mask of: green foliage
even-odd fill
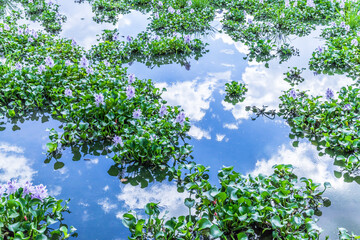
[[[178,107],[166,106],[166,115],[160,116],[159,110],[167,102],[161,99],[161,91],[155,87],[151,80],[143,80],[135,79],[133,83],[129,83],[128,76],[125,69],[118,66],[107,67],[104,63],[92,64],[91,67],[94,73],[89,73],[87,68],[80,66],[80,58],[86,52],[77,46],[72,46],[71,41],[63,39],[51,42],[51,37],[41,34],[37,40],[31,43],[27,40],[29,35],[16,35],[16,25],[8,31],[4,31],[1,36],[9,41],[10,46],[3,49],[7,59],[18,60],[21,55],[24,63],[30,63],[34,65],[24,65],[21,70],[17,70],[9,63],[0,66],[1,78],[0,85],[3,90],[0,94],[0,115],[12,118],[20,118],[31,112],[39,110],[50,113],[52,117],[61,121],[61,134],[51,128],[50,133],[51,143],[47,144],[48,150],[55,154],[63,146],[76,146],[91,141],[105,140],[110,141],[116,136],[121,136],[124,145],[118,144],[110,149],[116,152],[113,157],[116,162],[129,161],[144,162],[156,164],[165,163],[170,160],[183,161],[191,154],[192,147],[184,142],[188,137],[187,132],[190,127],[186,120],[184,124],[174,121],[181,111]],[[44,72],[40,73],[38,68],[41,64],[45,65],[44,58],[50,55],[54,61],[54,67],[46,67]],[[127,89],[130,85],[135,88],[135,96],[130,100],[127,96]],[[95,94],[103,94],[104,104],[96,104],[95,99]],[[141,116],[137,119],[132,116],[135,110],[141,110]],[[72,90],[72,96],[65,96],[65,90]],[[66,65],[65,60],[70,60],[74,65]]]
[[[356,236],[356,235],[352,233],[350,234],[347,230],[343,228],[339,228],[339,239],[344,240],[351,240],[360,239],[360,236]]]
[[[360,44],[360,38],[355,30],[351,29],[347,32],[345,28],[340,26],[341,23],[337,24],[335,23],[333,27],[324,29],[322,35],[327,40],[326,45],[323,52],[321,53],[317,51],[313,52],[312,57],[309,63],[311,71],[312,70],[332,75],[335,74],[344,74],[357,80],[360,72],[360,49],[356,43],[355,45],[352,41],[356,40]]]
[[[283,74],[286,76],[284,79],[284,81],[288,82],[291,86],[294,86],[299,84],[303,82],[305,78],[301,77],[301,73],[306,69],[304,68],[302,68],[300,69],[296,67],[295,67],[291,69],[287,72]]]
[[[280,97],[281,101],[279,115],[285,118],[289,124],[294,135],[300,137],[305,137],[318,146],[319,151],[323,147],[326,153],[336,157],[335,164],[341,166],[344,171],[350,174],[359,168],[360,162],[358,153],[360,145],[360,140],[358,135],[359,123],[358,117],[360,97],[359,93],[359,89],[356,85],[341,88],[338,94],[338,98],[332,99],[325,99],[321,96],[310,96],[305,92],[296,91],[296,98],[292,97],[287,91]]]
[[[21,186],[15,193],[7,194],[7,193],[0,195],[0,236],[9,240],[14,239],[66,239],[77,234],[73,233],[76,229],[73,227],[69,227],[62,223],[64,212],[68,212],[67,201],[63,205],[63,200],[57,200],[50,196],[47,197],[42,200],[34,198],[29,194],[24,192],[26,190]]]
[[[184,65],[188,62],[188,58],[193,57],[197,59],[207,52],[205,48],[207,44],[202,43],[199,39],[194,39],[190,40],[190,35],[187,43],[185,39],[187,36],[176,37],[178,36],[168,37],[153,36],[145,31],[141,33],[131,41],[121,41],[117,39],[118,37],[116,31],[107,31],[102,34],[103,43],[102,41],[97,45],[93,46],[89,53],[95,58],[100,61],[106,59],[114,64],[126,63],[136,61],[141,62],[150,67],[163,65],[164,64],[169,64],[175,61],[183,65]]]
[[[233,81],[230,83],[226,83],[225,85],[225,89],[226,95],[224,101],[232,104],[235,105],[240,102],[243,102],[245,99],[244,95],[248,90],[245,84],[236,82],[237,81]]]
[[[256,239],[268,237],[275,239],[319,239],[320,230],[313,215],[321,215],[320,206],[330,206],[330,200],[321,196],[329,186],[329,182],[324,184],[324,190],[319,190],[320,184],[313,183],[311,179],[303,178],[299,179],[292,171],[291,165],[280,165],[274,166],[274,173],[267,177],[262,175],[245,177],[234,171],[232,167],[226,167],[219,171],[218,177],[220,182],[220,187],[211,185],[208,180],[208,168],[194,163],[180,166],[176,174],[180,178],[184,169],[190,170],[190,174],[186,174],[179,187],[184,188],[190,193],[190,197],[185,199],[184,205],[189,208],[189,215],[167,220],[159,215],[158,204],[150,203],[145,207],[145,213],[149,215],[149,219],[139,219],[131,213],[125,214],[123,222],[130,230],[132,236],[128,239],[142,239],[146,238],[167,239],[209,239],[213,238],[228,239]]]

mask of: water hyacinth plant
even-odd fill
[[[141,32],[132,42],[115,40],[108,41],[113,38],[111,35],[117,34],[113,31],[112,31],[102,33],[102,38],[105,42],[101,42],[90,50],[90,54],[99,61],[107,60],[112,64],[121,64],[136,61],[144,63],[149,66],[168,64],[175,60],[178,61],[182,61],[182,66],[188,61],[185,59],[191,57],[197,59],[207,52],[205,49],[206,45],[198,39],[193,39],[188,35],[177,37],[178,36],[164,37],[154,36],[147,32]]]
[[[335,164],[341,167],[341,169],[346,175],[348,180],[359,168],[360,164],[358,152],[360,145],[360,140],[358,136],[358,115],[359,89],[356,85],[341,88],[336,99],[333,90],[327,89],[323,96],[313,96],[309,95],[305,92],[296,91],[293,89],[285,93],[280,97],[281,101],[279,115],[286,119],[290,126],[292,131],[291,138],[296,136],[301,138],[305,137],[309,139],[313,144],[317,145],[321,155],[325,152],[335,157]],[[340,173],[336,175],[339,177],[343,174]]]
[[[248,90],[245,84],[243,83],[239,83],[235,81],[230,82],[232,83],[226,83],[225,85],[225,89],[226,95],[224,101],[232,104],[235,105],[240,102],[243,102],[245,99],[244,95]]]
[[[63,200],[57,200],[53,197],[48,195],[46,187],[41,184],[39,185],[33,185],[31,182],[21,183],[14,180],[0,186],[0,236],[5,239],[66,239],[72,236],[76,236],[75,229],[74,227],[69,227],[61,222],[65,219],[63,219],[63,213],[68,212],[67,201],[63,205]]]
[[[183,161],[188,157],[193,148],[185,142],[189,128],[188,120],[183,117],[178,122],[174,121],[182,111],[177,107],[167,107],[167,114],[159,115],[160,109],[166,102],[161,99],[161,91],[149,80],[140,81],[133,76],[129,77],[125,69],[118,66],[113,68],[106,67],[104,63],[94,64],[80,47],[62,39],[57,42],[53,54],[49,57],[52,49],[47,36],[40,34],[39,36],[47,45],[37,48],[24,49],[23,60],[24,64],[16,63],[15,71],[9,70],[15,68],[8,64],[2,65],[0,69],[3,75],[0,85],[4,91],[0,92],[1,116],[13,118],[24,116],[35,110],[50,112],[54,118],[63,122],[62,127],[63,132],[59,133],[53,129],[49,129],[51,142],[46,145],[50,153],[58,153],[63,146],[82,144],[89,141],[104,140],[111,141],[115,135],[122,138],[124,146],[116,145],[113,149],[116,153],[113,157],[116,162],[129,161],[135,161],[151,163],[165,163],[170,160]],[[37,62],[46,64],[46,69],[39,74],[39,67],[26,64]],[[47,48],[46,57],[39,57],[34,51],[41,52]],[[18,52],[14,49],[10,49],[7,56],[11,57]],[[11,29],[5,36],[11,40]],[[149,140],[154,134],[157,136],[156,140]],[[66,64],[67,59],[72,61],[72,65]],[[62,54],[68,54],[66,59]],[[25,95],[19,93],[25,91]],[[180,145],[180,141],[185,143]]]
[[[249,176],[245,177],[234,171],[232,167],[222,168],[218,175],[220,187],[211,185],[208,180],[208,168],[194,163],[180,166],[176,173],[179,178],[185,168],[192,171],[182,181],[179,187],[184,188],[190,193],[190,197],[185,199],[184,204],[190,210],[187,216],[174,217],[167,219],[160,217],[158,204],[150,203],[146,205],[145,212],[149,217],[148,219],[138,219],[134,214],[130,212],[123,215],[123,224],[130,229],[131,235],[130,239],[142,239],[146,238],[167,239],[261,239],[265,238],[274,239],[319,239],[320,230],[313,215],[321,215],[320,206],[330,206],[330,200],[322,196],[326,188],[330,187],[329,183],[324,183],[324,190],[319,189],[320,185],[312,182],[312,180],[304,178],[299,179],[293,172],[293,168],[289,165],[282,165],[274,166],[274,173],[269,176]]]

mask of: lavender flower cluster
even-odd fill
[[[25,197],[26,195],[30,195],[31,199],[38,199],[42,201],[49,196],[46,188],[47,187],[42,184],[38,185],[33,185],[31,182],[27,181],[27,182],[23,184],[19,183],[16,180],[10,181],[6,184],[0,185],[0,195],[1,197],[6,194],[7,194],[8,196],[17,192],[21,187],[23,190],[22,196]]]

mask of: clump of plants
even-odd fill
[[[301,75],[305,68],[301,68],[293,67],[293,68],[288,71],[289,72],[284,73],[285,76],[284,81],[288,82],[291,86],[293,86],[297,85],[301,83],[305,80]]]
[[[66,239],[72,236],[76,236],[75,228],[62,223],[64,213],[68,212],[67,201],[63,205],[63,200],[58,200],[53,197],[48,195],[46,187],[42,185],[34,185],[30,182],[26,182],[25,184],[21,184],[15,181],[10,181],[4,185],[0,185],[0,235],[5,239]]]
[[[47,32],[54,34],[58,34],[61,30],[62,25],[66,20],[66,16],[59,13],[59,5],[52,1],[38,0],[34,0],[30,1],[26,0],[17,0],[7,3],[11,1],[6,1],[0,2],[0,10],[2,7],[4,13],[7,11],[4,9],[8,9],[8,12],[12,12],[9,14],[11,15],[15,13],[10,11],[20,10],[17,7],[16,3],[20,3],[24,9],[25,17],[32,21],[36,21],[40,22]],[[2,17],[6,16],[8,14],[3,14]]]
[[[278,115],[286,119],[290,126],[294,136],[307,138],[315,144],[324,148],[326,153],[335,156],[335,164],[341,166],[347,174],[356,173],[360,165],[360,162],[358,153],[360,145],[360,140],[358,135],[359,123],[358,115],[359,111],[359,88],[355,85],[341,88],[336,97],[334,91],[329,89],[321,96],[310,96],[306,92],[302,92],[292,89],[284,93],[280,98],[282,102],[279,107],[280,111]]]
[[[70,40],[61,39],[52,42],[49,36],[42,34],[35,38],[32,33],[19,35],[15,33],[18,27],[3,24],[2,37],[9,39],[10,48],[6,47],[2,49],[6,59],[14,59],[0,66],[1,78],[0,85],[3,90],[0,95],[0,117],[15,118],[20,118],[34,111],[42,111],[50,113],[53,118],[62,122],[61,131],[50,129],[50,136],[51,142],[47,144],[49,152],[56,154],[64,146],[78,146],[90,141],[108,141],[113,143],[112,151],[117,153],[112,157],[116,162],[129,161],[145,162],[154,164],[165,163],[170,160],[181,161],[191,154],[192,147],[185,142],[189,128],[189,124],[184,112],[179,108],[166,105],[166,101],[161,99],[161,91],[155,87],[151,80],[138,80],[134,74],[128,74],[125,69],[111,64],[107,61],[95,62],[87,58],[85,51]],[[34,42],[29,42],[29,38],[34,38]]]
[[[105,59],[114,64],[126,63],[136,61],[145,63],[147,66],[160,65],[170,63],[174,61],[182,62],[185,64],[187,58],[193,57],[193,58],[197,59],[207,52],[205,48],[207,44],[198,39],[193,39],[190,35],[166,37],[161,37],[157,35],[153,36],[147,32],[143,32],[134,38],[127,36],[125,40],[121,41],[120,37],[116,31],[105,31],[102,36],[103,42],[101,42],[97,45],[93,46],[89,54],[94,58],[100,61]]]
[[[325,190],[329,187],[329,183],[324,183],[324,189],[319,189],[320,185],[307,178],[298,178],[293,172],[291,165],[280,165],[274,166],[274,173],[269,176],[244,176],[234,171],[232,167],[227,167],[220,170],[218,175],[220,187],[209,184],[208,168],[194,164],[180,166],[176,174],[181,179],[182,169],[187,169],[191,172],[183,177],[179,189],[185,188],[191,196],[185,199],[185,205],[189,210],[189,215],[168,219],[160,217],[158,204],[150,203],[145,207],[145,213],[150,217],[146,219],[139,219],[131,212],[124,214],[123,224],[129,228],[131,235],[130,239],[154,238],[159,239],[210,239],[214,238],[227,239],[261,239],[265,238],[280,239],[318,239],[321,231],[316,224],[315,215],[321,215],[320,207],[331,205],[330,200],[322,196]]]
[[[235,81],[230,82],[232,83],[226,83],[225,85],[225,89],[226,95],[224,101],[232,104],[235,105],[240,102],[243,102],[245,99],[245,94],[248,90],[245,84],[243,83],[239,83]]]

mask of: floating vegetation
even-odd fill
[[[0,216],[0,233],[1,237],[9,240],[16,239],[66,239],[72,236],[77,236],[75,228],[62,223],[63,219],[63,213],[69,212],[67,205],[68,201],[63,204],[63,200],[57,200],[48,194],[46,186],[42,185],[33,185],[30,181],[22,184],[14,180],[0,186],[0,207],[1,211]],[[54,225],[58,225],[54,229]]]
[[[101,42],[97,45],[93,46],[90,53],[93,58],[99,61],[106,60],[113,64],[129,63],[135,61],[141,62],[150,67],[159,66],[165,64],[169,64],[175,61],[184,65],[188,62],[187,58],[193,58],[197,59],[207,52],[205,49],[206,45],[198,39],[194,39],[189,35],[182,36],[162,37],[156,35],[154,36],[146,32],[143,32],[137,35],[134,39],[128,35],[124,41],[120,41],[120,37],[116,31],[108,31],[103,33],[102,36],[103,42]]]
[[[287,82],[293,87],[300,84],[301,83],[305,80],[301,75],[305,68],[302,68],[300,69],[296,67],[295,67],[291,69],[287,72],[283,74],[286,76],[283,80]]]
[[[335,98],[335,93],[329,88],[323,96],[309,96],[306,92],[302,92],[292,89],[286,92],[280,97],[281,101],[279,115],[286,119],[291,128],[292,133],[297,137],[305,137],[316,144],[324,147],[329,154],[335,156],[336,164],[342,167],[347,173],[356,173],[360,165],[358,153],[360,145],[360,140],[358,135],[359,123],[359,88],[355,84],[354,86],[342,87]]]
[[[182,185],[190,193],[190,197],[185,199],[185,205],[189,210],[189,214],[168,220],[159,216],[158,203],[148,203],[144,212],[150,217],[146,219],[139,219],[131,213],[124,214],[123,224],[129,228],[132,236],[128,239],[156,238],[161,239],[209,239],[213,238],[228,239],[260,239],[268,237],[274,239],[319,239],[320,229],[316,224],[315,215],[321,216],[320,206],[331,206],[330,200],[322,196],[326,189],[331,186],[328,182],[324,184],[324,189],[319,189],[320,185],[307,178],[298,178],[293,172],[292,165],[278,165],[274,167],[274,173],[269,176],[250,176],[245,177],[234,171],[232,167],[227,167],[220,170],[218,175],[220,187],[211,185],[208,179],[208,168],[201,165],[189,164],[180,167],[177,174],[181,177],[182,167],[193,172],[185,177],[182,181]]]
[[[226,83],[225,85],[225,89],[226,95],[224,101],[232,104],[235,105],[240,102],[243,102],[245,99],[245,93],[249,90],[245,87],[247,86],[243,83],[239,83],[235,81],[230,82],[232,83]]]

